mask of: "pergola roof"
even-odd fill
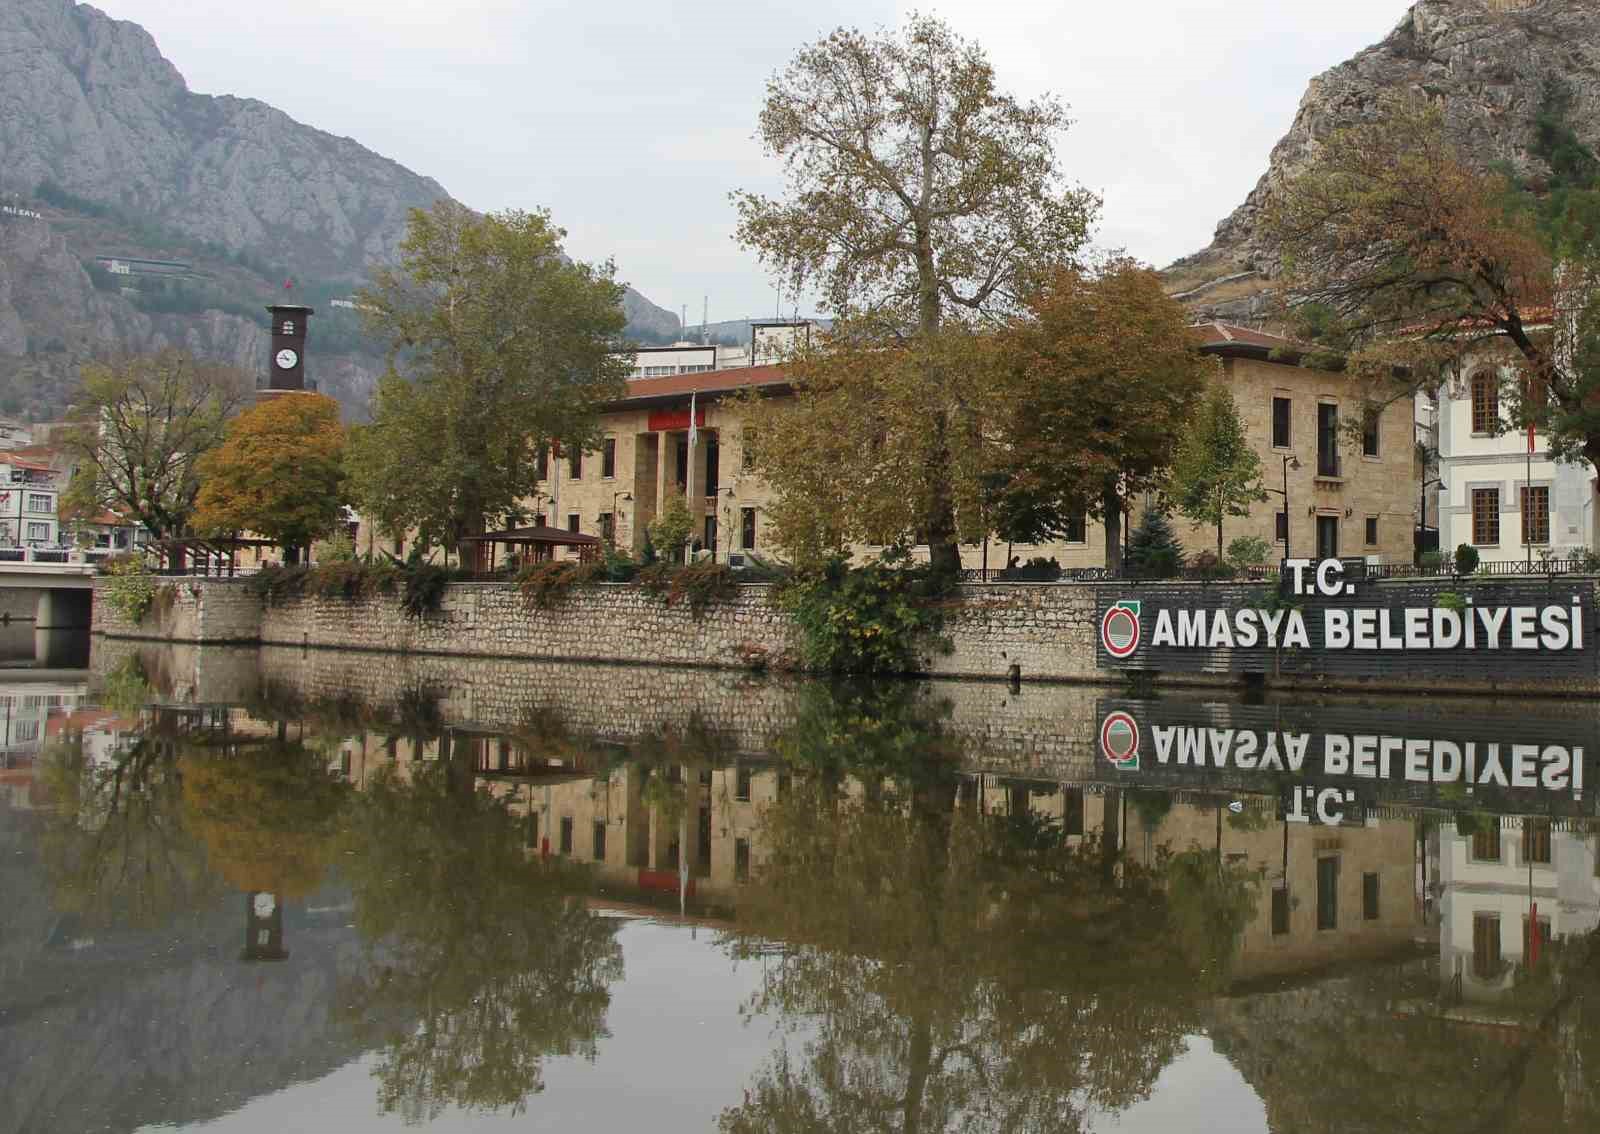
[[[511,545],[532,545],[572,547],[591,547],[601,545],[603,541],[597,536],[563,530],[547,525],[537,525],[510,529],[463,537],[463,542],[500,543]]]
[[[150,541],[142,546],[162,551],[199,549],[210,552],[220,552],[251,548],[274,547],[280,546],[276,541],[260,538],[236,537],[172,537],[166,539]]]

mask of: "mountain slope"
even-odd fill
[[[255,369],[266,352],[262,304],[280,295],[284,278],[297,280],[298,298],[313,302],[344,294],[366,277],[370,264],[393,259],[408,211],[447,196],[442,186],[347,139],[308,127],[260,101],[194,94],[143,28],[68,0],[5,0],[0,10],[0,181],[0,245],[0,412],[57,413],[81,360],[113,350],[145,350],[173,343]],[[359,409],[381,364],[373,344],[362,341],[352,314],[321,310],[313,331],[313,357],[323,387]],[[106,278],[91,266],[98,255],[179,261],[187,267],[173,278]],[[645,335],[675,335],[678,318],[630,290],[624,302],[631,328]]]
[[[1211,246],[1167,268],[1168,287],[1204,316],[1247,318],[1260,311],[1259,297],[1278,270],[1278,252],[1260,228],[1261,213],[1282,185],[1308,163],[1321,140],[1340,127],[1375,117],[1386,94],[1414,93],[1438,102],[1453,138],[1485,166],[1504,162],[1530,178],[1549,172],[1533,151],[1536,118],[1552,81],[1564,85],[1572,100],[1568,119],[1587,145],[1600,144],[1600,5],[1591,0],[1419,0],[1385,39],[1311,80],[1289,132],[1273,148],[1268,169],[1244,202],[1219,224]]]

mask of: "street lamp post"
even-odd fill
[[[1283,499],[1284,535],[1284,559],[1288,559],[1290,555],[1289,508],[1288,473],[1291,469],[1298,470],[1302,467],[1296,455],[1292,453],[1282,455],[1282,489],[1268,489],[1269,492],[1281,495]]]
[[[630,492],[624,490],[613,493],[613,506],[610,538],[614,549],[616,545],[620,513],[618,504],[619,500],[625,502],[631,502],[633,498]]]

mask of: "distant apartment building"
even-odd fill
[[[667,346],[637,348],[632,354],[631,378],[655,378],[778,363],[787,360],[798,347],[808,344],[819,327],[811,320],[752,321],[749,342],[744,344],[677,342]]]
[[[59,543],[60,529],[57,510],[60,487],[60,476],[52,461],[43,455],[29,456],[17,451],[0,453],[0,546],[52,546]]]

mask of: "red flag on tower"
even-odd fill
[[[292,280],[286,279],[283,286],[285,290],[292,290],[293,284]]]

